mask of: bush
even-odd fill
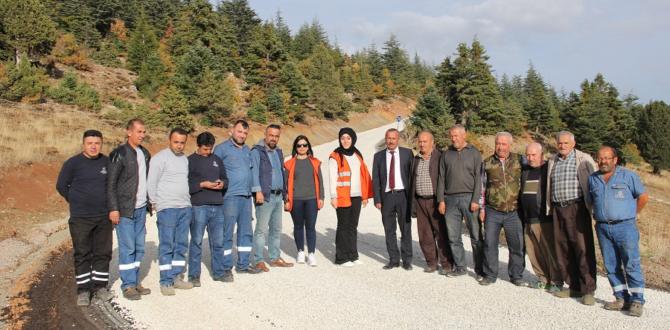
[[[77,43],[74,34],[67,33],[58,37],[51,54],[56,60],[56,61],[65,65],[72,66],[80,70],[90,70],[90,64],[85,50]]]
[[[626,164],[640,165],[642,163],[643,159],[637,146],[638,145],[632,144],[627,144],[623,146],[620,152],[619,158],[621,163],[625,165]]]
[[[254,101],[249,109],[247,114],[248,114],[249,119],[256,122],[265,124],[266,122],[267,124],[267,118],[266,114],[267,108],[262,102],[258,101]]]
[[[28,59],[24,57],[18,66],[11,62],[4,64],[0,63],[0,98],[4,98],[13,101],[18,101],[30,103],[38,102],[42,100],[46,87],[46,76],[43,70],[37,67],[33,67]]]
[[[58,87],[48,89],[48,96],[60,103],[75,105],[84,110],[93,111],[99,111],[102,106],[99,96],[96,90],[84,83],[78,82],[76,76],[72,73],[67,73]]]

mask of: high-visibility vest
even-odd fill
[[[294,183],[295,175],[296,157],[293,157],[287,161],[286,161],[284,165],[286,169],[288,174],[288,178],[287,201],[289,204],[288,210],[289,212],[293,209],[294,193]],[[317,159],[312,156],[308,157],[312,165],[313,169],[313,175],[315,188],[315,192],[317,203],[317,209],[320,192],[321,187],[319,186],[318,173],[320,166],[321,162]]]
[[[337,162],[338,169],[337,170],[337,185],[336,189],[337,195],[337,207],[351,207],[351,169],[345,157],[342,157],[338,152],[334,152],[329,156]],[[360,162],[361,199],[366,200],[375,196],[374,195],[371,176],[363,159],[360,155],[356,154]]]

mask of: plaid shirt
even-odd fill
[[[551,202],[563,202],[577,199],[582,197],[577,174],[576,152],[573,150],[564,160],[558,156],[551,174]]]
[[[435,195],[435,191],[431,181],[429,169],[430,159],[426,160],[425,161],[423,157],[419,157],[419,163],[417,168],[416,181],[416,195],[424,197],[433,196]]]

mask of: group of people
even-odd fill
[[[356,145],[357,135],[352,128],[342,128],[338,133],[339,144],[327,161],[330,201],[337,214],[334,263],[343,267],[359,265],[357,229],[361,210],[371,198],[381,214],[389,260],[382,269],[412,269],[412,218],[416,218],[420,246],[426,261],[424,272],[456,277],[468,274],[461,232],[464,222],[471,240],[475,279],[482,285],[494,284],[498,277],[499,234],[503,228],[509,252],[508,273],[512,284],[544,289],[558,297],[580,297],[585,306],[595,304],[596,273],[592,218],[615,300],[604,305],[608,310],[626,310],[633,316],[642,316],[644,279],[640,268],[639,235],[635,220],[649,198],[637,174],[618,165],[616,150],[605,146],[598,151],[597,165],[590,155],[575,149],[575,138],[570,132],[558,132],[556,139],[558,152],[545,162],[542,144],[527,144],[524,156],[512,152],[513,136],[505,131],[495,135],[495,153],[483,160],[480,151],[466,140],[466,129],[458,124],[447,131],[452,144],[443,151],[436,148],[432,131],[421,131],[416,138],[418,153],[400,146],[400,131],[391,128],[385,132],[385,148],[375,153],[371,173]],[[66,161],[58,178],[57,189],[70,205],[70,230],[73,242],[78,305],[88,305],[92,295],[106,301],[113,297],[107,288],[112,247],[112,231],[116,227],[122,296],[134,301],[151,292],[140,283],[139,271],[145,250],[146,214],[156,211],[159,236],[158,258],[161,294],[168,296],[175,295],[175,289],[189,289],[200,286],[202,246],[205,229],[211,254],[211,271],[214,281],[233,282],[233,266],[237,273],[257,274],[270,271],[269,267],[293,267],[281,257],[282,212],[290,212],[294,223],[295,262],[316,266],[316,218],[326,199],[320,160],[314,157],[309,139],[302,134],[295,138],[288,161],[278,145],[282,127],[273,124],[266,127],[264,137],[250,149],[246,144],[249,126],[243,119],[233,123],[229,139],[215,146],[215,135],[205,131],[196,137],[197,150],[189,157],[183,153],[189,134],[178,127],[169,133],[168,146],[153,157],[142,144],[146,131],[143,121],[135,118],[127,123],[127,142],[113,150],[108,158],[101,153],[102,134],[92,129],[83,133],[83,152]],[[530,284],[523,279],[527,252],[538,281]],[[236,230],[236,261],[233,255],[233,235]],[[255,207],[255,229],[251,209]]]

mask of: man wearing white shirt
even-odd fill
[[[398,129],[388,129],[385,135],[386,149],[379,151],[374,155],[373,168],[373,185],[375,206],[381,210],[386,240],[387,249],[389,254],[389,263],[382,268],[387,269],[392,269],[400,266],[400,259],[402,258],[404,269],[411,270],[412,251],[411,222],[409,202],[410,177],[412,170],[413,155],[412,150],[398,146],[400,135]],[[400,251],[398,248],[396,230],[399,226],[401,235],[401,242]]]

